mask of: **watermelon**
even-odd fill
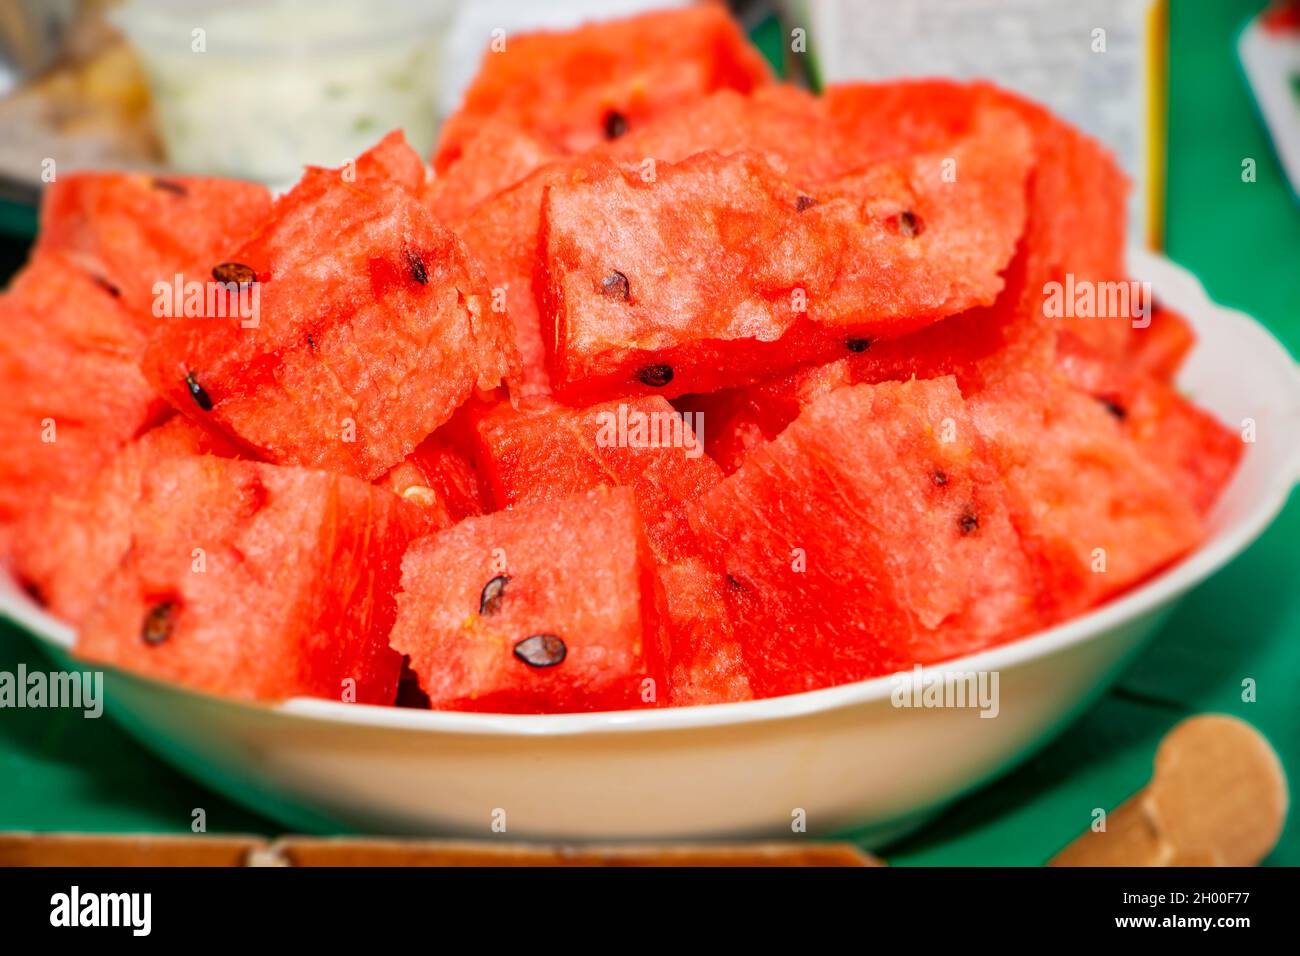
[[[631,486],[653,550],[665,561],[692,554],[695,542],[685,515],[686,504],[716,485],[722,476],[717,464],[707,457],[694,429],[665,399],[654,396],[626,402],[611,402],[575,410],[552,403],[515,409],[504,403],[478,421],[476,458],[498,508],[552,501],[602,485]]]
[[[669,637],[669,706],[688,706],[749,700],[754,696],[740,643],[734,635],[724,598],[725,583],[722,574],[701,557],[691,556],[660,567],[659,574],[666,595],[666,625]]]
[[[129,512],[129,546],[105,576],[102,589],[82,619],[75,651],[79,656],[213,693],[263,701],[313,695],[348,702],[392,704],[402,660],[388,645],[401,557],[418,525],[395,495],[350,477],[306,469],[203,456],[155,459],[140,476],[137,499],[116,504]]]
[[[165,415],[166,407],[155,396],[135,364],[144,340],[120,300],[58,253],[39,252],[0,298],[0,322],[6,331],[0,345],[0,427],[7,438],[0,447],[0,526],[8,526],[28,511],[39,507],[49,495],[75,490],[97,473],[123,444]]]
[[[424,440],[413,453],[379,479],[378,483],[421,509],[428,518],[430,530],[448,527],[468,517],[483,514],[490,510],[489,495],[469,455],[464,451],[448,427],[444,426]]]
[[[143,363],[150,380],[180,411],[201,423],[218,429],[259,457],[274,462],[328,468],[372,480],[400,462],[478,388],[491,390],[513,376],[517,361],[506,318],[490,309],[481,278],[458,239],[436,223],[409,189],[410,179],[387,179],[381,170],[396,165],[393,156],[379,161],[370,153],[342,171],[312,170],[276,207],[255,235],[212,273],[218,278],[236,276],[257,292],[261,304],[255,319],[202,317],[176,320],[152,336]]]
[[[131,547],[132,507],[140,501],[144,478],[165,460],[210,454],[226,457],[237,457],[237,450],[220,436],[203,429],[180,416],[174,416],[125,445],[97,475],[81,484],[52,495],[46,502],[24,514],[16,526],[14,537],[14,572],[19,581],[52,613],[70,623],[78,624],[103,589],[109,576]]]
[[[542,138],[506,120],[488,119],[465,146],[458,160],[434,179],[428,188],[426,202],[437,220],[449,224],[469,213],[482,202],[522,180],[536,169],[560,159],[566,154]]]
[[[989,446],[1007,494],[1013,520],[1035,569],[1042,613],[1050,620],[1064,619],[1119,594],[1156,573],[1195,546],[1203,536],[1203,526],[1194,508],[1164,471],[1146,459],[1125,435],[1114,415],[1095,399],[1075,390],[1061,377],[1027,371],[1003,379],[969,399],[972,417]]]
[[[726,562],[726,597],[755,694],[765,696],[810,690],[861,679],[977,650],[1032,630],[1037,625],[1035,583],[992,463],[952,378],[836,388],[813,401],[777,439],[753,451],[736,472],[703,497],[692,519],[706,545]]]
[[[413,543],[403,559],[397,618],[390,638],[392,647],[407,656],[433,708],[504,712],[587,711],[653,706],[664,691],[666,653],[661,628],[662,603],[652,560],[631,490],[601,487],[564,498],[473,518]]]
[[[656,118],[641,128],[582,155],[544,164],[515,184],[468,208],[457,200],[484,191],[462,181],[471,174],[458,165],[447,174],[443,190],[434,181],[434,207],[482,263],[494,292],[494,302],[501,301],[511,317],[523,368],[522,396],[549,397],[552,388],[534,286],[542,201],[547,186],[581,174],[594,163],[613,159],[643,171],[647,160],[671,164],[703,151],[760,153],[777,169],[816,179],[846,171],[839,153],[823,148],[833,132],[826,124],[816,122],[817,100],[792,86],[762,86],[748,97],[726,89]],[[517,147],[518,130],[514,147],[504,133],[493,135],[500,162]]]
[[[1151,310],[1150,324],[1144,328],[1134,328],[1124,358],[1133,367],[1165,382],[1172,381],[1195,344],[1196,336],[1185,317],[1157,301]]]
[[[433,159],[439,175],[472,152],[471,142],[489,121],[506,121],[572,154],[640,128],[644,122],[719,89],[750,90],[771,81],[770,68],[723,9],[706,5],[698,8],[650,13],[629,18],[595,23],[563,33],[541,32],[505,37],[504,49],[489,49],[460,109],[445,122]]]
[[[44,191],[36,253],[60,252],[99,283],[122,298],[144,331],[156,321],[152,312],[155,282],[171,282],[176,274],[204,270],[221,261],[264,219],[271,207],[271,196],[263,185],[201,177],[161,177],[142,174],[85,172],[61,175]]]
[[[702,153],[678,164],[661,164],[650,182],[635,168],[599,163],[546,188],[539,244],[542,328],[549,346],[552,382],[565,400],[578,401],[630,393],[682,394],[738,384],[817,357],[828,358],[878,338],[895,336],[971,307],[993,303],[1004,284],[999,274],[1012,257],[1023,221],[1024,177],[1030,163],[1027,139],[1012,113],[989,109],[973,135],[943,155],[921,155],[857,172],[813,189],[787,182],[762,158]],[[956,182],[944,182],[944,162],[954,158],[960,171]]]
[[[508,315],[521,363],[520,396],[526,398],[548,397],[551,389],[546,353],[533,286],[533,276],[537,259],[537,241],[542,197],[546,184],[553,178],[563,175],[565,166],[553,164],[540,169],[519,183],[484,202],[449,225],[483,267],[491,292],[491,308]]]
[[[1153,361],[1153,351],[1139,355],[1139,361],[1112,362],[1072,334],[1063,332],[1058,342],[1058,369],[1073,387],[1097,400],[1116,420],[1120,429],[1146,460],[1153,464],[1201,516],[1208,514],[1234,472],[1245,449],[1241,435],[1227,428],[1212,415],[1196,407],[1164,379],[1150,373],[1144,363]]]

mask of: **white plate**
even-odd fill
[[[220,699],[122,672],[106,672],[109,713],[168,762],[227,795],[298,830],[341,826],[360,831],[435,833],[490,837],[503,820],[509,837],[569,840],[764,837],[787,835],[801,814],[811,834],[862,829],[869,844],[897,833],[1031,753],[1105,689],[1179,597],[1248,546],[1279,511],[1300,474],[1300,372],[1284,348],[1251,318],[1211,304],[1193,276],[1159,257],[1139,253],[1133,261],[1135,276],[1151,281],[1159,298],[1188,316],[1201,338],[1180,382],[1198,402],[1232,425],[1254,418],[1257,437],[1212,517],[1209,539],[1185,560],[1118,601],[1040,634],[944,665],[945,671],[998,671],[1001,712],[991,720],[970,709],[903,709],[892,706],[890,677],[796,695],[744,703],[638,712],[531,716],[433,712],[297,698],[273,707]],[[73,640],[70,631],[41,612],[6,578],[0,582],[0,611],[34,632],[61,659]]]

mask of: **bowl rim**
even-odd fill
[[[205,699],[218,706],[337,725],[442,734],[535,737],[568,737],[580,735],[680,731],[747,725],[807,716],[887,700],[899,685],[908,686],[914,672],[906,671],[789,695],[740,702],[633,710],[548,714],[519,714],[429,710],[301,697],[263,703],[218,696],[94,662],[84,662],[176,694]],[[1044,630],[985,650],[924,666],[925,673],[1000,671],[1025,665],[1133,621],[1187,592],[1237,556],[1265,530],[1285,505],[1300,476],[1300,445],[1298,441],[1284,468],[1270,478],[1266,490],[1237,521],[1214,532],[1202,546],[1113,601]],[[1179,299],[1179,308],[1197,315],[1215,314],[1213,321],[1236,325],[1238,334],[1256,338],[1255,351],[1276,361],[1278,378],[1290,378],[1291,407],[1284,410],[1293,427],[1300,426],[1300,368],[1277,337],[1243,312],[1213,303],[1196,276],[1162,256],[1139,249],[1129,253],[1135,275],[1152,276],[1155,286],[1183,285]],[[14,588],[0,594],[0,613],[61,653],[71,653],[75,635],[71,627],[46,613]]]

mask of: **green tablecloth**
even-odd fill
[[[930,827],[891,849],[894,864],[1038,864],[1088,825],[1093,807],[1114,807],[1148,779],[1154,747],[1165,731],[1186,714],[1214,710],[1239,715],[1264,730],[1282,755],[1291,779],[1300,781],[1300,502],[1295,499],[1256,546],[1188,598],[1115,689],[1051,746],[1021,768],[956,805]],[[1300,214],[1244,86],[1232,44],[1245,15],[1264,3],[1178,0],[1172,21],[1167,252],[1201,277],[1213,298],[1256,315],[1300,355]],[[231,805],[166,769],[111,724],[60,711],[0,711],[0,829],[188,832],[193,808],[203,807],[211,831],[278,832],[274,824]],[[0,627],[0,670],[47,665],[24,635]],[[1270,863],[1300,865],[1300,824],[1292,821]],[[1242,184],[1239,171],[1244,156],[1258,160],[1258,182]],[[1242,703],[1239,686],[1247,676],[1258,683],[1258,703]]]

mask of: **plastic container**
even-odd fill
[[[296,181],[304,165],[338,165],[359,154],[392,129],[402,128],[411,144],[424,155],[431,149],[436,127],[436,99],[442,39],[456,4],[450,0],[132,0],[112,15],[137,52],[150,81],[158,126],[170,163],[176,170],[252,179],[280,188]]]

